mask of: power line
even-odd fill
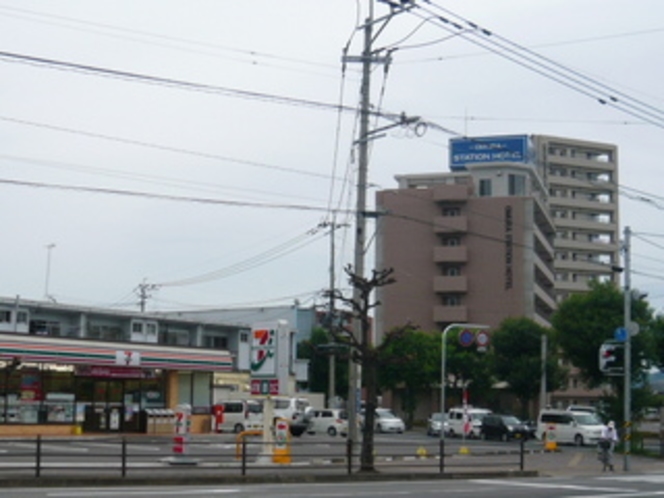
[[[582,73],[541,55],[526,47],[516,43],[459,15],[448,9],[440,6],[429,0],[424,0],[432,8],[427,8],[417,5],[426,15],[420,15],[414,10],[410,12],[421,18],[428,16],[435,16],[434,24],[451,33],[460,33],[463,38],[474,44],[586,96],[591,98],[601,104],[615,108],[660,128],[664,128],[664,111],[649,104],[634,98]]]
[[[263,203],[240,201],[236,201],[196,197],[171,195],[106,188],[77,186],[55,184],[51,184],[40,182],[32,182],[7,179],[0,179],[0,184],[28,187],[54,189],[58,190],[84,192],[100,194],[118,195],[139,198],[184,202],[213,205],[222,205],[240,207],[248,207],[274,209],[284,209],[328,213],[330,209],[326,207],[312,206],[297,204]],[[337,209],[335,212],[351,215],[352,211]]]

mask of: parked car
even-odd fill
[[[375,427],[377,432],[390,432],[403,433],[405,430],[405,425],[404,421],[393,413],[390,409],[382,408],[377,408],[375,416]]]
[[[481,422],[484,416],[493,413],[489,409],[469,407],[456,407],[449,410],[447,419],[448,425],[447,434],[452,437],[457,436],[461,436],[465,433],[468,438],[480,438]]]
[[[535,420],[527,420],[523,422],[526,427],[527,427],[529,434],[529,439],[536,439],[537,437],[537,421]]]
[[[544,410],[539,413],[537,433],[539,439],[545,441],[547,437],[547,432],[551,433],[549,437],[560,444],[567,443],[571,443],[578,446],[582,446],[587,443],[594,444],[600,439],[604,426],[597,416],[593,414],[585,412],[579,412],[564,410]]]
[[[259,400],[247,399],[240,399],[236,400],[223,400],[215,404],[215,409],[221,408],[223,414],[218,418],[213,416],[213,427],[215,432],[229,432],[240,433],[249,429],[262,429],[263,423],[263,405]]]
[[[308,429],[308,418],[307,414],[311,407],[309,402],[306,398],[286,397],[273,397],[274,409],[274,416],[285,419],[289,421],[290,431],[291,435],[297,437],[303,434]]]
[[[383,432],[402,433],[405,431],[405,425],[404,421],[393,413],[390,409],[384,408],[377,408],[375,411],[374,427],[376,432],[383,433]],[[360,419],[362,427],[364,425],[364,415],[361,415]]]
[[[530,433],[529,428],[521,421],[516,417],[512,415],[494,414],[490,414],[483,417],[481,422],[480,437],[483,439],[498,439],[504,441],[508,441],[514,439],[519,439],[528,440]]]
[[[326,433],[331,436],[335,436],[339,434],[345,436],[348,432],[348,422],[347,411],[340,409],[316,409],[309,411],[307,416],[308,420],[308,425],[307,432],[311,434],[320,433]]]
[[[443,426],[443,432],[444,434],[448,432],[449,425],[447,421],[447,415],[443,416],[440,412],[435,412],[430,415],[427,422],[427,435],[432,436],[440,436],[441,430],[441,426]]]

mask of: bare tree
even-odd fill
[[[354,274],[352,268],[349,264],[344,270],[348,276],[350,285],[359,292],[357,299],[347,297],[337,290],[333,291],[334,297],[346,305],[353,319],[358,321],[360,326],[359,336],[355,334],[353,329],[347,326],[332,331],[335,340],[348,346],[350,360],[361,366],[364,387],[366,391],[364,423],[360,462],[360,472],[374,472],[374,433],[375,411],[377,407],[378,383],[377,373],[381,356],[381,352],[392,339],[400,334],[389,334],[380,346],[376,346],[371,339],[371,310],[381,304],[379,301],[371,302],[372,294],[375,289],[396,282],[392,277],[393,269],[377,270],[372,271],[371,277],[367,278]]]

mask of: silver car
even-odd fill
[[[403,433],[405,430],[405,425],[404,421],[393,413],[390,409],[384,408],[377,408],[375,412],[375,430],[378,432],[384,432]]]
[[[439,412],[436,412],[431,414],[431,415],[427,421],[427,435],[432,436],[440,436],[441,432],[441,426],[445,425],[444,426],[443,433],[446,434],[449,429],[449,425],[447,421],[447,414],[444,415]]]

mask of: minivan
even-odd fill
[[[547,439],[547,433],[549,439],[561,444],[569,443],[581,446],[589,443],[594,445],[600,439],[604,426],[597,416],[591,413],[562,410],[543,410],[538,416],[537,437],[543,441]]]
[[[467,437],[472,438],[480,438],[481,422],[484,417],[492,413],[490,409],[467,407],[468,408],[458,407],[449,409],[447,420],[448,422],[447,434],[450,436],[462,436],[465,432]],[[464,427],[466,419],[464,415],[467,415],[468,425],[468,430],[464,432]]]
[[[285,419],[289,421],[291,435],[295,436],[299,436],[307,430],[308,424],[307,414],[312,409],[308,399],[296,397],[272,397],[274,410],[274,416]]]
[[[230,432],[239,433],[246,430],[257,429],[262,429],[263,421],[263,406],[261,402],[257,400],[247,399],[242,400],[227,400],[218,402],[217,405],[223,406],[223,420],[220,425],[213,421],[215,428],[215,432]]]

